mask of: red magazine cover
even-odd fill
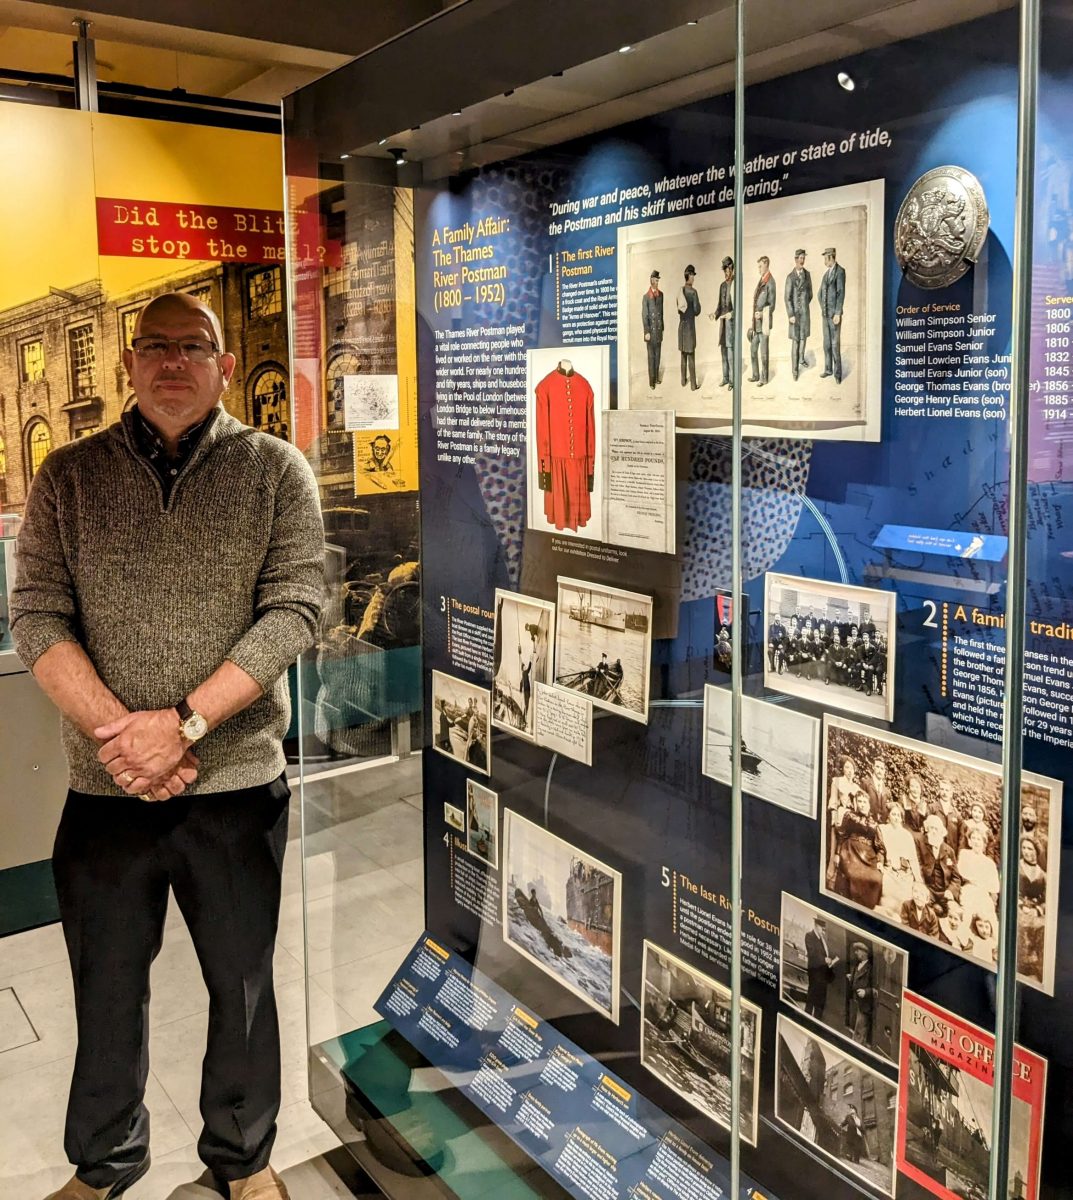
[[[897,1170],[944,1200],[988,1195],[993,1094],[993,1035],[906,990],[903,1003],[897,1135]],[[1037,1200],[1045,1102],[1047,1060],[1017,1045],[1014,1051],[1014,1073],[1010,1141],[1009,1195],[1020,1200]]]

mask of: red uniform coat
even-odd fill
[[[537,457],[546,519],[558,529],[568,528],[574,530],[586,525],[591,516],[590,486],[595,464],[595,426],[594,393],[588,381],[575,371],[557,368],[539,382],[535,390]]]

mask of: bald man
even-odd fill
[[[280,1053],[272,970],[289,802],[282,739],[290,721],[286,669],[311,642],[321,600],[324,540],[315,481],[302,455],[281,440],[247,428],[220,404],[235,367],[214,312],[186,294],[160,296],[142,310],[124,363],[138,402],[119,422],[91,437],[62,446],[47,457],[33,480],[19,541],[11,620],[17,651],[60,712],[70,785],[53,852],[53,866],[74,984],[79,1039],[67,1113],[65,1148],[77,1171],[51,1200],[110,1200],[129,1189],[149,1169],[149,1120],[145,1104],[149,968],[160,947],[170,890],[189,928],[209,993],[208,1037],[202,1077],[200,1155],[233,1200],[278,1200],[288,1193],[269,1165],[280,1099]]]

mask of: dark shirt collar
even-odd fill
[[[166,462],[172,465],[185,464],[196,447],[205,431],[210,427],[219,411],[218,407],[213,409],[203,421],[189,429],[179,438],[175,455],[169,455],[164,441],[157,430],[141,413],[139,408],[136,404],[133,409],[135,438],[139,449],[155,466]]]

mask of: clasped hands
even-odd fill
[[[130,713],[94,730],[94,736],[103,744],[97,756],[119,788],[126,793],[146,800],[161,801],[180,795],[196,778],[199,761],[181,735],[179,716],[174,708]]]

